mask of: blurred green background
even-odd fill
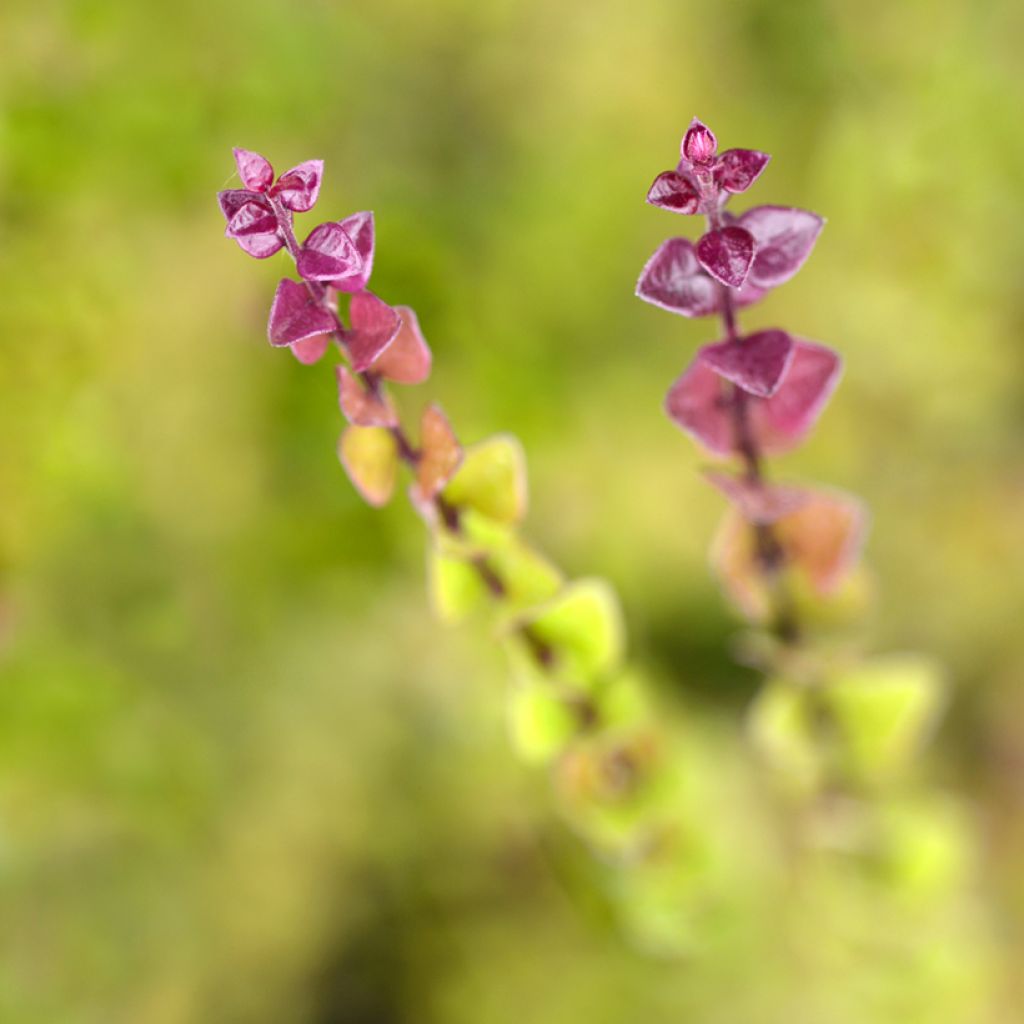
[[[736,2],[541,0],[4,0],[0,15],[0,1014],[3,1022],[303,1022],[343,1024],[663,1021],[1018,1021],[1024,958],[1024,131],[1024,8],[1013,0],[740,0]],[[572,574],[605,574],[621,590],[635,655],[706,747],[708,772],[739,757],[740,715],[760,680],[729,657],[736,624],[706,569],[706,551],[723,503],[698,476],[702,458],[661,413],[662,394],[713,327],[664,314],[632,298],[637,272],[659,241],[694,226],[643,205],[650,179],[675,161],[679,136],[698,113],[724,144],[766,149],[775,158],[748,200],[809,206],[830,222],[804,272],[743,317],[748,326],[778,325],[841,350],[848,371],[813,440],[776,470],[861,493],[871,506],[875,601],[863,640],[873,650],[926,650],[949,666],[954,693],[923,773],[938,792],[961,802],[978,854],[969,914],[992,946],[957,1002],[924,991],[904,1005],[882,979],[901,962],[871,955],[820,977],[776,954],[770,920],[683,963],[651,959],[622,939],[590,881],[591,867],[554,817],[543,776],[523,768],[508,748],[502,705],[506,665],[484,635],[438,628],[424,598],[423,530],[403,503],[375,513],[356,499],[333,454],[341,423],[328,367],[305,368],[264,342],[265,311],[286,258],[254,263],[225,238],[213,193],[233,183],[232,145],[265,152],[280,170],[315,155],[327,160],[320,219],[373,208],[379,229],[375,290],[416,308],[437,362],[430,385],[401,397],[410,416],[431,396],[443,402],[464,441],[513,430],[531,456],[531,536]]]

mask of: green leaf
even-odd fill
[[[549,761],[564,751],[579,731],[579,721],[572,708],[556,694],[542,684],[532,685],[516,686],[509,702],[509,725],[514,747],[525,760],[535,763]]]
[[[452,624],[460,622],[480,609],[492,602],[487,587],[478,570],[471,564],[461,559],[448,556],[434,549],[428,555],[428,568],[429,590],[433,607],[441,620]]]
[[[571,583],[557,596],[530,618],[531,628],[535,635],[550,645],[556,653],[560,675],[568,675],[567,681],[589,685],[618,666],[622,658],[624,647],[624,629],[619,605],[615,592],[605,580],[587,579]]]
[[[398,455],[395,438],[387,428],[373,426],[369,427],[350,425],[341,435],[338,446],[339,458],[353,484],[367,503],[378,507],[387,503],[393,492],[397,475]]]
[[[752,705],[749,718],[749,728],[755,745],[791,786],[802,792],[812,789],[820,773],[820,758],[814,737],[813,714],[807,690],[784,679],[774,679],[766,683]]]
[[[943,702],[944,690],[941,670],[930,660],[916,654],[886,656],[863,663],[831,679],[823,689],[823,696],[831,710],[847,746],[852,767],[866,777],[874,779],[885,777],[903,768],[925,742],[936,721]]]
[[[499,435],[467,448],[462,465],[445,490],[444,496],[454,506],[471,508],[496,521],[507,523],[518,523],[524,515],[527,502],[527,478],[525,458],[520,442],[513,435]]]

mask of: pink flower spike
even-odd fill
[[[634,293],[644,301],[661,308],[688,317],[698,317],[713,314],[719,309],[719,286],[701,269],[692,242],[683,238],[670,238],[659,247],[644,266]]]
[[[353,273],[358,274],[363,266],[355,245],[340,223],[328,222],[315,227],[305,241],[295,263],[300,276],[308,280],[327,281]]]
[[[331,286],[342,292],[352,293],[364,290],[370,278],[374,261],[375,239],[374,221],[372,212],[366,211],[351,215],[340,222],[340,226],[352,241],[361,261],[358,269],[347,273],[330,282]]]
[[[803,209],[769,205],[756,207],[743,213],[737,223],[754,237],[757,253],[750,269],[750,279],[755,285],[765,288],[778,286],[793,277],[807,259],[824,224],[824,220],[816,214]]]
[[[760,151],[741,149],[731,149],[719,155],[714,164],[714,180],[718,186],[728,192],[736,194],[744,192],[751,187],[770,161],[770,156]]]
[[[813,426],[838,383],[842,372],[842,362],[837,353],[822,345],[794,338],[792,356],[789,366],[777,391],[767,400],[750,402],[749,408],[753,432],[765,454],[780,454],[791,449],[803,439]]]
[[[709,128],[698,119],[694,117],[681,143],[681,154],[684,159],[694,164],[703,165],[710,163],[714,156],[717,146],[716,138]]]
[[[295,212],[307,212],[314,206],[318,197],[322,178],[323,160],[309,160],[285,172],[269,190],[270,196],[279,197],[285,207]]]
[[[330,334],[325,333],[315,335],[291,344],[290,349],[297,360],[304,365],[312,365],[319,361],[327,351],[330,341]]]
[[[734,449],[734,432],[725,381],[700,358],[696,358],[671,387],[666,397],[665,408],[668,415],[679,427],[713,454],[724,456],[730,455]]]
[[[235,148],[233,152],[239,174],[245,188],[258,193],[267,192],[274,179],[274,172],[271,164],[262,156],[254,152],[239,148]]]
[[[688,215],[697,214],[700,203],[700,196],[693,182],[684,174],[670,170],[658,175],[649,189],[646,199],[648,204],[673,212]]]
[[[720,375],[751,394],[766,398],[774,394],[789,367],[793,354],[793,340],[786,332],[776,329],[769,329],[738,339],[726,340],[701,348],[697,357]]]
[[[283,279],[276,290],[271,309],[268,326],[268,337],[272,345],[279,347],[293,344],[320,334],[327,334],[335,330],[336,324],[333,315],[313,302],[306,288],[301,284],[289,279]]]
[[[696,254],[700,263],[710,275],[729,287],[740,288],[746,279],[754,258],[755,248],[754,239],[750,232],[741,227],[730,226],[709,232],[700,238],[696,247]]]
[[[809,500],[808,492],[800,488],[785,485],[771,484],[716,470],[705,470],[704,475],[734,506],[747,521],[756,524],[769,524],[794,512]]]
[[[397,334],[391,343],[374,362],[371,367],[374,372],[393,382],[410,385],[421,383],[429,376],[432,363],[432,353],[421,332],[416,314],[409,306],[397,306],[396,310],[401,318],[401,325]]]
[[[345,332],[344,341],[352,362],[353,371],[359,373],[369,369],[377,358],[383,353],[397,336],[401,326],[401,318],[398,312],[369,291],[362,291],[352,296],[349,311],[351,329]]]

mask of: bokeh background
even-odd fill
[[[311,1022],[321,1024],[688,1021],[1018,1021],[1024,955],[1024,131],[1024,8],[1012,0],[739,0],[735,2],[543,0],[4,0],[0,27],[0,1020],[19,1023]],[[701,457],[660,411],[663,393],[711,328],[657,311],[632,298],[637,271],[663,237],[691,227],[642,203],[651,178],[674,161],[680,134],[698,113],[725,144],[766,149],[775,158],[748,200],[810,206],[829,223],[803,273],[744,317],[749,326],[782,326],[840,349],[848,371],[813,440],[778,472],[851,489],[871,504],[874,601],[862,637],[871,650],[924,650],[949,668],[951,705],[922,770],[928,786],[960,808],[977,855],[963,954],[985,960],[955,1001],[921,992],[902,1005],[880,979],[901,965],[872,955],[820,978],[771,956],[771,922],[678,963],[650,957],[622,937],[591,881],[592,866],[554,816],[545,780],[510,752],[502,711],[506,666],[483,634],[439,628],[424,598],[423,530],[407,506],[367,510],[346,481],[333,454],[340,421],[328,366],[305,368],[264,341],[267,305],[286,258],[254,263],[225,238],[213,193],[233,182],[232,145],[264,151],[280,169],[316,155],[327,160],[320,219],[374,208],[378,225],[377,292],[417,309],[437,362],[430,385],[402,397],[408,414],[437,397],[466,441],[510,429],[531,456],[531,536],[573,575],[604,574],[620,589],[635,655],[706,747],[709,773],[741,756],[741,717],[760,680],[729,657],[737,625],[706,569],[706,551],[723,503],[699,478]]]

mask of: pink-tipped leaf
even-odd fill
[[[269,161],[260,154],[236,147],[233,152],[239,174],[245,188],[252,191],[260,193],[266,192],[274,181],[274,173],[273,168]]]
[[[721,188],[728,192],[736,194],[744,192],[752,186],[770,161],[770,155],[759,151],[742,149],[730,149],[717,157],[714,167],[714,181]]]
[[[283,173],[270,189],[268,194],[278,198],[285,207],[295,212],[307,212],[316,204],[322,180],[323,160],[311,160],[302,163]]]
[[[340,222],[340,226],[351,240],[359,256],[358,267],[347,271],[331,281],[331,286],[341,292],[352,293],[364,290],[368,284],[373,268],[375,245],[375,231],[373,214],[369,211],[364,211],[349,216]]]
[[[750,269],[750,281],[761,288],[773,288],[791,279],[807,259],[824,224],[824,220],[810,211],[797,208],[768,205],[756,207],[743,213],[736,223],[750,233],[754,239],[756,254]]]
[[[751,233],[742,227],[733,225],[708,232],[699,239],[696,248],[697,259],[710,275],[729,287],[738,288],[742,286],[754,260],[755,242]]]
[[[793,356],[793,340],[785,331],[770,328],[742,338],[722,341],[701,348],[697,357],[718,374],[749,393],[761,397],[769,397],[776,392]]]
[[[327,281],[353,274],[358,275],[362,272],[362,260],[353,241],[339,222],[328,222],[315,227],[305,241],[296,261],[297,270],[302,277],[308,280]]]
[[[719,286],[701,268],[692,242],[683,238],[671,238],[662,244],[648,260],[642,271],[636,287],[636,295],[643,300],[666,310],[688,317],[701,317],[717,312],[720,303]]]
[[[339,392],[339,404],[343,413],[350,423],[361,426],[393,427],[397,425],[398,421],[395,410],[387,396],[379,387],[368,388],[344,366],[340,366],[336,369]]]
[[[350,328],[344,333],[344,341],[352,362],[352,369],[358,373],[369,369],[396,337],[401,326],[401,318],[398,312],[371,292],[363,291],[352,296],[349,309]]]
[[[328,334],[336,328],[335,320],[330,312],[318,306],[311,298],[305,286],[290,279],[283,279],[279,284],[272,303],[268,325],[268,338],[273,346],[292,345],[319,334]]]
[[[669,170],[657,176],[649,190],[646,199],[648,204],[677,213],[691,215],[699,212],[700,196],[695,186],[689,177],[676,171]]]
[[[415,312],[408,306],[396,306],[395,310],[401,318],[401,324],[395,337],[372,364],[372,371],[391,381],[402,384],[411,385],[423,382],[430,374],[432,362],[431,351],[424,338]]]
[[[416,499],[422,503],[432,501],[458,469],[462,459],[462,449],[447,419],[438,405],[432,404],[424,410],[421,421],[419,458],[417,464],[414,491]]]

